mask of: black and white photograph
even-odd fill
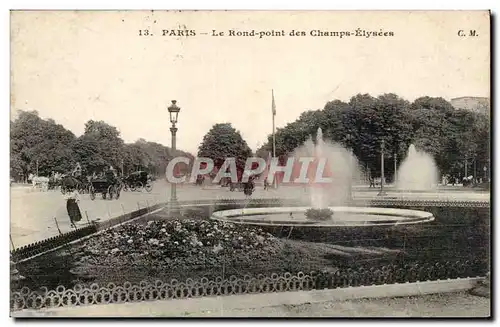
[[[491,13],[487,10],[354,11],[78,10],[10,10],[10,316],[16,318],[110,317],[129,318],[197,317],[252,318],[491,318],[491,220],[490,193],[493,173],[491,139]]]

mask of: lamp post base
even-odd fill
[[[180,212],[180,208],[178,206],[177,198],[173,199],[172,197],[168,206],[168,212],[170,217],[177,216],[178,216]]]

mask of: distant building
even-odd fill
[[[465,97],[452,98],[450,102],[455,109],[459,109],[477,112],[489,115],[490,111],[490,99],[485,97],[469,97],[467,96]]]

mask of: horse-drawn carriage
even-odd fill
[[[58,187],[62,186],[61,181],[61,179],[57,179],[53,176],[51,176],[50,178],[49,176],[48,186],[48,190],[54,190]]]
[[[129,190],[133,191],[140,190],[143,188],[146,189],[147,192],[151,192],[153,187],[151,182],[151,178],[147,172],[143,171],[140,171],[132,173],[130,175],[126,177],[123,181],[124,190]]]
[[[119,200],[121,189],[121,184],[118,179],[102,178],[98,178],[91,181],[89,188],[89,192],[91,200],[95,200],[97,192],[102,195],[102,199],[107,199],[111,200],[114,198]]]
[[[78,178],[73,176],[68,175],[63,177],[59,180],[55,180],[52,182],[54,188],[60,186],[61,193],[64,194],[70,190],[75,189],[81,194],[89,192],[90,186],[90,182],[82,177]],[[50,188],[50,181],[49,180],[49,190]]]

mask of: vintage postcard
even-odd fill
[[[491,181],[490,114],[490,11],[11,11],[10,224],[10,313],[16,317],[490,317],[490,185]]]

